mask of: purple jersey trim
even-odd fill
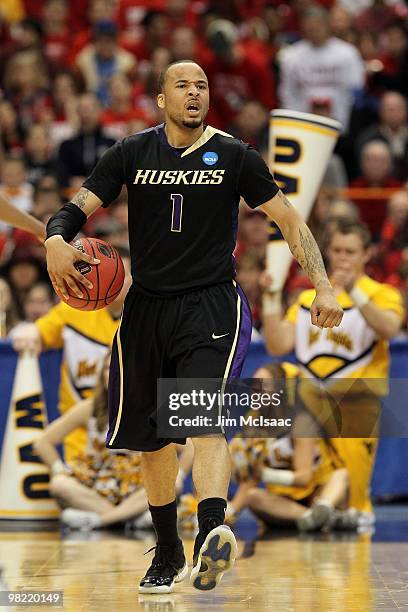
[[[117,330],[113,343],[110,364],[109,376],[108,397],[109,427],[106,439],[106,445],[107,447],[113,435],[118,416],[120,400],[120,387],[121,389],[120,380],[121,376],[117,344],[118,341],[117,336],[120,330]]]
[[[250,345],[252,329],[252,315],[245,294],[241,288],[237,283],[236,288],[237,292],[241,299],[240,326],[237,344],[235,349],[235,353],[232,362],[228,379],[239,378]]]

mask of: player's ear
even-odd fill
[[[165,105],[165,97],[163,93],[159,93],[157,97],[157,102],[158,106],[160,109],[164,109]]]

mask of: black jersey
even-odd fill
[[[232,280],[235,274],[232,252],[235,247],[240,195],[253,208],[271,199],[279,189],[261,156],[249,145],[208,125],[199,139],[187,149],[176,149],[169,146],[163,124],[120,140],[105,153],[83,185],[108,205],[117,198],[123,185],[128,188],[129,238],[134,285],[147,294],[161,296],[181,294],[200,288]]]

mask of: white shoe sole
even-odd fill
[[[197,564],[193,568],[191,572],[190,581],[196,589],[207,591],[214,589],[221,579],[225,572],[231,569],[234,565],[238,550],[237,543],[234,535],[230,528],[225,525],[221,525],[210,531],[205,540],[199,552]]]
[[[158,594],[169,593],[173,592],[175,583],[181,582],[186,578],[188,571],[188,566],[186,560],[185,564],[174,579],[173,583],[168,586],[164,585],[155,587],[156,586],[148,586],[146,587],[139,585],[139,590],[138,588],[139,593],[148,594]]]

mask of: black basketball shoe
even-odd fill
[[[225,525],[212,526],[209,520],[208,529],[203,533],[199,532],[196,539],[194,548],[193,567],[191,573],[190,580],[194,587],[200,590],[212,590],[218,584],[225,572],[233,567],[238,550],[235,536],[229,527]]]
[[[176,546],[166,546],[157,544],[152,550],[155,549],[155,554],[150,567],[139,585],[139,592],[144,593],[169,593],[173,591],[175,583],[182,581],[186,576],[188,572],[188,568],[184,553],[183,545],[180,540]]]

